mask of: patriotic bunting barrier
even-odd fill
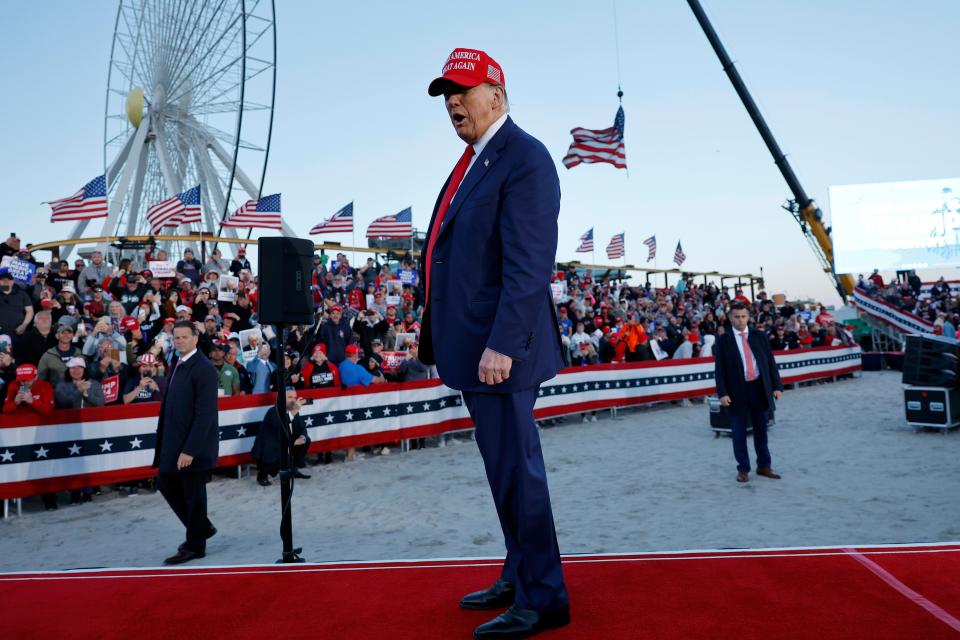
[[[933,325],[913,314],[901,310],[880,299],[874,298],[858,287],[854,291],[853,302],[862,312],[906,334],[933,333]]]
[[[118,406],[59,411],[48,417],[0,416],[0,500],[44,493],[150,477],[156,439],[156,402]],[[332,450],[434,435],[473,427],[459,393],[434,380],[347,390],[305,391],[301,394],[315,401],[301,410],[308,425],[312,451]],[[712,358],[612,364],[568,368],[542,386],[535,413],[539,419],[584,411],[711,395],[714,391]],[[264,414],[274,401],[272,393],[219,399],[220,467],[250,462],[250,451]],[[775,353],[783,382],[792,383],[850,373],[861,369],[860,347],[831,347]]]

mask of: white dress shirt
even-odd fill
[[[489,127],[476,143],[473,144],[474,154],[470,160],[465,175],[468,173],[488,143],[504,124],[509,114],[505,113],[492,123]]]
[[[734,336],[734,340],[737,346],[743,367],[743,371],[745,380],[750,381],[748,377],[746,359],[744,351],[743,340],[742,336],[746,337],[748,341],[749,328],[741,332],[731,327],[731,330]],[[751,358],[755,379],[759,379],[759,371],[756,359],[753,353],[753,347],[751,347]]]

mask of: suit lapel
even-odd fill
[[[443,224],[438,235],[438,240],[443,234],[462,207],[463,203],[469,199],[471,193],[487,173],[496,161],[512,130],[516,126],[509,116],[500,129],[486,145],[480,155],[476,159],[461,183],[455,195],[445,216]]]

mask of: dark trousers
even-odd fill
[[[767,427],[767,417],[768,403],[762,380],[758,379],[747,384],[747,395],[745,408],[741,403],[745,400],[735,399],[731,408],[736,408],[731,412],[730,421],[734,454],[737,464],[738,471],[750,471],[751,467],[747,444],[747,433],[748,425],[752,424],[754,445],[757,461],[757,468],[771,467],[771,456],[768,448]]]
[[[209,472],[183,471],[179,472],[160,472],[158,478],[158,489],[186,529],[186,540],[183,549],[199,553],[205,552],[206,535],[213,526],[207,517],[207,503],[206,484],[210,476]]]
[[[564,581],[540,442],[533,415],[533,407],[538,395],[538,388],[507,394],[463,392],[464,401],[476,427],[475,433],[508,551],[501,577],[516,586],[515,603],[522,608],[543,611],[568,606],[568,596]]]
[[[304,468],[306,465],[306,455],[311,442],[311,438],[306,438],[306,442],[301,445],[293,445],[292,469]],[[258,462],[258,474],[257,479],[260,480],[266,479],[270,476],[276,476],[280,470],[280,464],[278,460],[277,462],[267,464]]]

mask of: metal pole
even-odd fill
[[[292,476],[293,472],[291,451],[293,444],[292,434],[286,407],[284,348],[287,340],[288,328],[282,324],[276,324],[275,328],[279,338],[276,352],[277,394],[275,407],[281,424],[281,455],[279,472],[281,489],[281,515],[280,534],[283,546],[282,557],[276,563],[301,563],[305,560],[299,555],[303,549],[293,547],[292,521],[292,493],[293,487]]]

